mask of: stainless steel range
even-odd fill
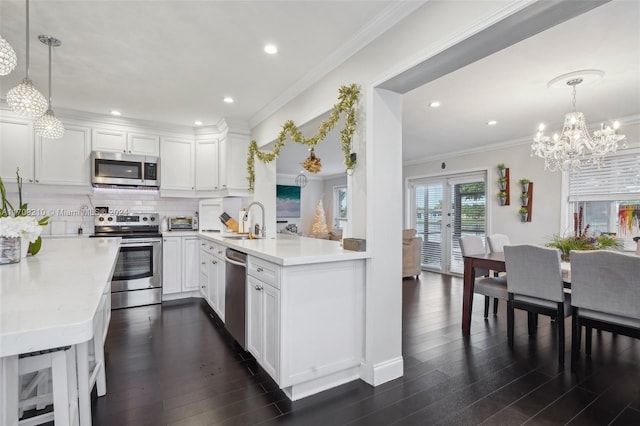
[[[155,213],[138,213],[120,214],[105,213],[96,215],[94,220],[95,230],[93,237],[123,237],[112,281],[111,291],[112,309],[126,308],[130,307],[161,303],[162,299],[162,240],[159,228],[159,215]]]

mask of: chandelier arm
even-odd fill
[[[29,45],[29,0],[26,0],[26,54],[26,62],[25,60],[26,68],[26,78],[29,79],[29,55],[30,57]]]
[[[49,76],[48,81],[49,87],[48,108],[49,109],[51,109],[52,89],[51,90],[52,82],[52,76],[51,78],[52,70],[52,43],[50,39],[48,44],[49,54],[49,65],[48,63],[49,71]]]

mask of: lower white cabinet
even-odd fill
[[[163,295],[185,293],[185,297],[189,297],[189,292],[197,291],[199,280],[199,238],[196,236],[163,236]]]
[[[247,288],[246,292],[247,302],[247,349],[275,381],[279,383],[280,361],[280,290],[250,275],[247,278]]]
[[[355,260],[301,265],[281,266],[249,255],[247,269],[247,349],[293,401],[298,399],[358,378],[360,366],[363,360],[365,264],[364,260]]]
[[[226,263],[224,257],[224,247],[208,241],[200,240],[200,267],[199,271],[200,277],[200,291],[202,296],[212,308],[223,322],[225,318],[225,277]]]

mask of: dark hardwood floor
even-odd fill
[[[526,313],[516,312],[516,337],[513,351],[507,346],[506,305],[501,303],[497,317],[482,318],[483,298],[476,296],[470,338],[463,338],[461,328],[462,280],[424,272],[419,280],[407,279],[396,285],[403,285],[403,349],[405,372],[403,377],[374,388],[359,380],[296,402],[290,402],[249,354],[240,351],[207,306],[197,299],[152,306],[113,311],[106,347],[107,396],[94,399],[93,413],[95,425],[344,425],[554,425],[640,425],[640,341],[608,333],[594,334],[592,359],[582,356],[579,374],[571,374],[568,361],[570,357],[570,319],[566,319],[566,367],[558,368],[556,355],[555,328],[547,317],[540,317],[537,336],[528,338]]]

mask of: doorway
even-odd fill
[[[410,194],[409,198],[410,224],[422,237],[421,264],[423,269],[448,274],[463,274],[463,262],[459,241],[462,236],[476,235],[482,238],[486,236],[487,221],[486,214],[486,171],[462,174],[448,175],[410,180],[409,185]]]

